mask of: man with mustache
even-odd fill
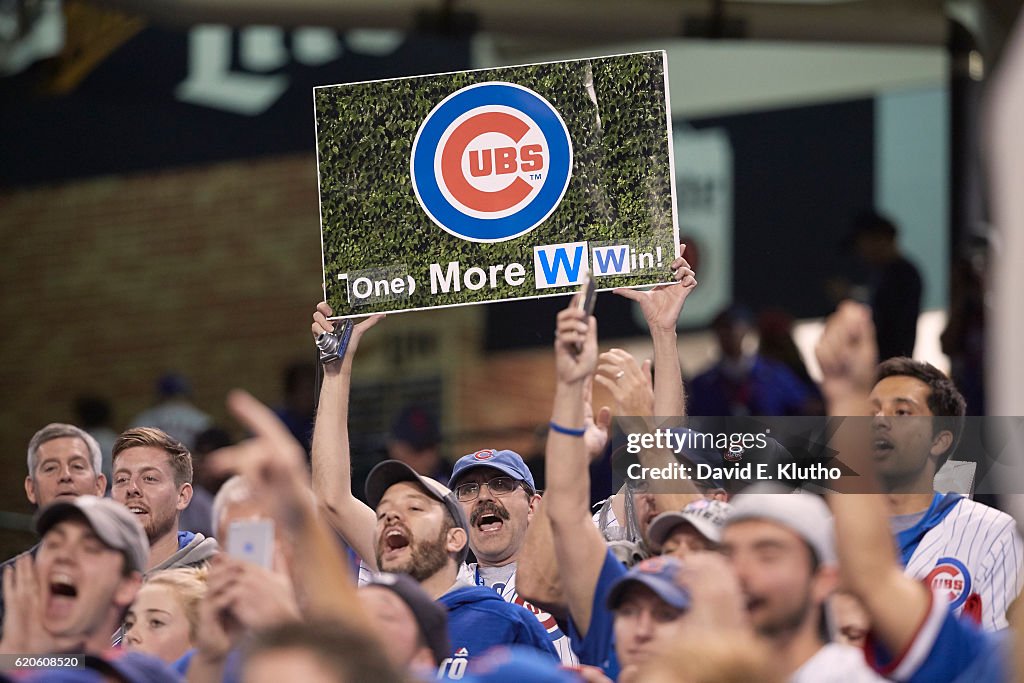
[[[102,451],[96,439],[83,430],[70,424],[52,423],[37,431],[29,441],[27,462],[28,472],[24,483],[26,495],[29,502],[41,509],[56,500],[70,500],[81,495],[103,496],[107,481],[102,471]],[[28,550],[0,564],[0,575],[8,566],[12,567],[22,555],[35,556],[39,548],[37,544]],[[4,611],[4,593],[0,586],[0,626],[3,622]]]
[[[454,493],[469,519],[469,544],[478,562],[466,565],[461,575],[479,585],[493,589],[507,602],[521,605],[532,611],[546,630],[564,665],[571,666],[579,664],[568,638],[552,615],[534,606],[519,596],[516,587],[517,562],[525,546],[528,527],[533,519],[540,501],[532,473],[520,455],[510,450],[485,449],[461,457],[455,465],[451,481]]]
[[[448,608],[451,654],[440,663],[438,677],[461,679],[470,660],[496,644],[521,643],[549,653],[553,661],[557,655],[546,632],[534,616],[523,607],[505,602],[495,591],[458,577],[468,552],[468,519],[463,507],[447,487],[416,472],[402,461],[390,460],[378,464],[367,477],[365,490],[368,506],[352,494],[347,417],[353,359],[362,335],[384,317],[376,314],[354,327],[343,361],[324,364],[324,375],[312,445],[313,486],[329,520],[369,568],[412,576],[431,598]],[[334,330],[331,308],[323,302],[317,307],[312,328],[314,336]]]

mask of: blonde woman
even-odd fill
[[[205,597],[207,586],[207,570],[203,568],[180,568],[158,572],[148,577],[127,613],[124,626],[125,634],[123,643],[126,649],[146,653],[172,665],[194,646],[197,631],[199,602]]]

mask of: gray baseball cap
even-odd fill
[[[743,520],[758,519],[773,522],[790,530],[803,539],[811,548],[821,565],[835,565],[837,560],[833,519],[829,508],[821,497],[812,493],[798,492],[768,484],[759,484],[750,487],[734,499],[732,512],[725,524],[726,528]]]
[[[469,525],[465,512],[452,491],[436,480],[418,474],[409,465],[397,460],[386,460],[375,466],[368,475],[365,484],[365,492],[368,503],[375,511],[388,488],[395,484],[406,481],[418,484],[430,496],[444,505],[452,516],[456,525],[468,533]],[[459,554],[458,563],[464,562],[469,552],[468,541]]]
[[[142,525],[124,505],[110,499],[87,495],[83,495],[70,500],[63,500],[52,503],[38,512],[35,522],[36,531],[42,537],[58,523],[72,517],[84,518],[104,544],[124,554],[129,570],[145,573],[147,567],[150,548],[148,539]]]
[[[671,531],[680,524],[685,523],[689,524],[708,540],[716,544],[720,543],[722,530],[731,512],[731,507],[728,503],[715,500],[701,499],[688,504],[682,511],[669,511],[660,514],[653,519],[648,527],[647,533],[649,541],[656,546],[661,546],[669,536]]]

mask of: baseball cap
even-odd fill
[[[133,571],[145,572],[149,556],[149,541],[141,524],[125,506],[113,500],[89,495],[83,495],[70,500],[57,501],[40,510],[36,518],[35,525],[37,533],[42,536],[57,524],[71,517],[83,517],[99,538],[108,546],[125,554],[128,568]]]
[[[537,490],[532,473],[520,455],[510,450],[483,449],[462,457],[455,463],[450,481],[454,484],[460,476],[473,469],[484,467],[494,468],[517,480],[525,482],[533,492]]]
[[[366,478],[365,491],[368,504],[375,510],[387,490],[395,484],[408,481],[419,484],[429,496],[442,503],[452,515],[456,525],[467,531],[469,526],[464,510],[452,491],[437,481],[418,474],[409,465],[397,460],[385,460],[374,467]],[[458,562],[464,562],[469,550],[467,543],[459,553]]]
[[[831,565],[836,563],[834,528],[830,510],[822,498],[812,493],[794,492],[784,487],[767,484],[759,484],[750,487],[734,499],[731,513],[725,522],[726,527],[744,520],[761,519],[776,523],[799,535],[811,548],[819,563]]]
[[[612,611],[620,605],[627,589],[636,584],[643,585],[652,591],[663,601],[676,609],[687,610],[691,603],[689,592],[676,582],[677,577],[682,568],[682,563],[674,557],[660,556],[644,560],[636,565],[612,584],[607,597],[607,605]]]
[[[581,679],[570,670],[562,669],[557,662],[534,648],[523,645],[499,645],[488,650],[481,656],[470,659],[469,674],[462,680],[472,683],[521,683],[526,680],[535,683],[578,683]]]
[[[414,449],[418,451],[437,446],[440,441],[440,431],[437,421],[432,414],[423,407],[418,405],[411,404],[405,406],[397,415],[392,425],[390,434],[392,439],[407,443]]]
[[[647,531],[648,539],[656,546],[661,546],[675,527],[681,523],[688,523],[710,542],[717,544],[721,542],[722,529],[731,511],[731,506],[727,503],[715,500],[703,499],[689,503],[682,511],[670,511],[659,514],[650,523]]]
[[[445,609],[430,598],[422,588],[413,579],[406,575],[382,572],[377,574],[364,586],[380,586],[393,592],[409,607],[414,616],[421,636],[434,655],[435,663],[439,664],[451,652],[448,637],[448,621]]]

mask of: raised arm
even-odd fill
[[[518,564],[516,579],[517,590],[522,597],[538,607],[561,619],[568,615],[568,607],[559,571],[558,561],[555,554],[555,544],[551,524],[543,500],[535,512],[528,529]],[[611,412],[608,407],[602,407],[595,416],[592,407],[592,377],[584,381],[583,396],[583,422],[585,433],[582,438],[589,462],[599,459],[607,446]]]
[[[551,420],[553,424],[548,437],[546,451],[546,470],[547,492],[545,499],[560,574],[570,614],[581,636],[585,636],[590,626],[594,596],[606,552],[604,540],[590,519],[589,502],[589,458],[582,434],[584,430],[584,402],[587,378],[593,373],[597,356],[597,339],[596,320],[571,306],[558,314],[555,348],[556,368],[556,388]],[[575,345],[582,342],[582,351],[577,355]]]
[[[841,460],[860,476],[850,478],[847,486],[841,479],[839,488],[873,493],[832,493],[829,500],[835,519],[837,547],[844,584],[863,604],[871,619],[873,633],[890,652],[903,653],[928,614],[931,603],[927,587],[902,572],[890,529],[886,502],[877,485],[870,453],[870,426],[866,419],[844,420],[832,439]],[[823,375],[822,388],[830,415],[848,417],[870,415],[868,398],[877,360],[877,349],[870,311],[865,305],[844,301],[828,320],[816,351]]]
[[[241,473],[251,481],[256,496],[275,502],[275,518],[292,540],[295,555],[291,571],[303,614],[307,617],[333,620],[360,627],[366,623],[361,604],[357,597],[354,579],[331,531],[319,516],[306,479],[302,448],[270,410],[246,392],[236,391],[229,396],[228,407],[234,415],[255,437],[217,453],[217,464],[224,469]]]
[[[885,499],[882,494],[865,493],[853,494],[833,494],[828,497],[835,519],[837,547],[844,585],[862,602],[870,618],[873,635],[892,653],[904,653],[928,614],[932,601],[925,585],[904,574],[898,560],[890,531]]]
[[[555,553],[555,541],[550,521],[547,514],[545,501],[543,499],[538,505],[530,522],[517,565],[516,576],[516,589],[519,595],[535,606],[559,618],[564,618],[567,614],[567,607],[558,569],[559,565]]]
[[[825,328],[815,350],[823,376],[821,387],[829,416],[866,416],[871,414],[868,398],[874,379],[877,362],[877,347],[870,309],[865,305],[845,300],[827,320]]]
[[[684,416],[686,409],[681,367],[678,353],[676,325],[686,299],[697,286],[695,274],[683,256],[686,244],[680,244],[680,256],[671,263],[673,278],[677,283],[670,285],[660,285],[646,291],[620,288],[613,292],[638,303],[648,324],[653,344],[654,380],[654,415],[660,417]]]
[[[354,581],[332,533],[318,513],[309,485],[303,449],[271,411],[246,392],[236,391],[229,396],[228,408],[254,437],[234,446],[218,451],[210,457],[208,468],[219,474],[239,473],[248,480],[255,496],[272,504],[271,513],[279,529],[289,537],[295,553],[289,566],[302,617],[333,620],[360,629],[365,625],[367,617],[357,596]],[[232,587],[230,563],[240,563],[222,556],[214,557],[207,599],[201,601],[195,654],[188,669],[188,680],[194,683],[216,683],[223,679],[229,652],[253,626],[251,607],[262,599],[250,590],[240,596],[238,585]]]
[[[347,353],[342,361],[324,364],[324,375],[315,423],[312,444],[312,480],[313,490],[322,506],[328,519],[367,565],[375,568],[374,532],[376,523],[375,512],[351,493],[351,462],[348,427],[349,404],[353,359],[362,335],[381,320],[383,315],[375,315],[356,325],[352,333]],[[312,331],[315,338],[324,332],[334,331],[334,323],[327,319],[333,314],[326,302],[320,302],[313,317]]]
[[[626,350],[612,349],[600,355],[595,380],[610,392],[615,402],[615,410],[619,418],[619,428],[635,433],[651,432],[658,427],[655,409],[657,398],[652,383],[650,361],[645,361],[641,366]],[[650,493],[655,494],[654,502],[657,512],[674,510],[678,511],[701,495],[690,480],[653,479],[647,481]],[[647,468],[660,469],[678,462],[677,458],[671,451],[664,449],[642,449],[637,456],[641,466]]]

